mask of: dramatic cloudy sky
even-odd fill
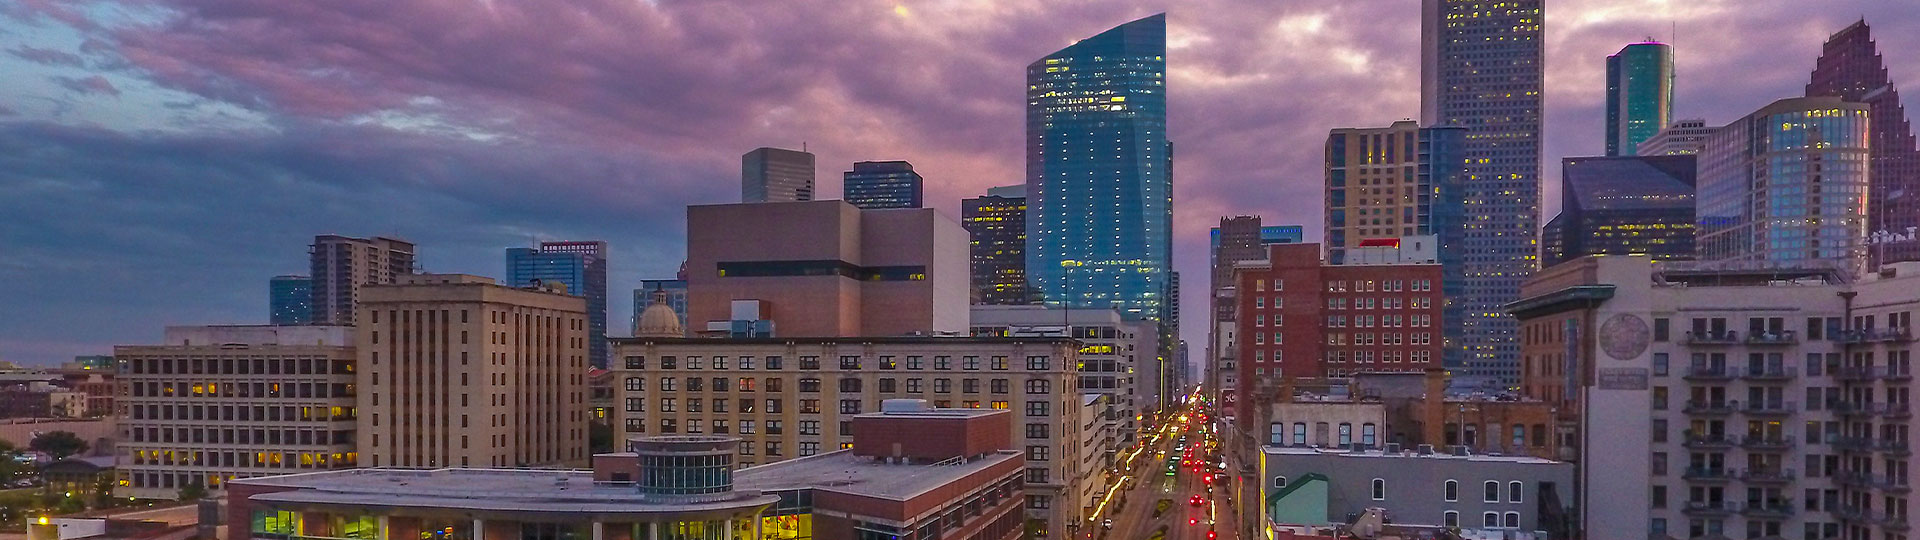
[[[822,192],[837,197],[839,171],[856,159],[907,159],[929,179],[929,201],[957,216],[957,199],[1022,179],[1023,66],[1039,56],[1127,20],[1170,9],[1170,131],[1180,150],[1176,165],[1177,265],[1188,277],[1187,313],[1203,314],[1206,231],[1221,215],[1257,213],[1274,223],[1319,223],[1320,142],[1331,127],[1379,125],[1418,114],[1418,4],[1410,0],[1195,0],[1170,3],[1002,0],[909,1],[385,0],[0,0],[0,359],[39,363],[157,340],[164,324],[264,323],[268,276],[305,271],[305,248],[313,234],[396,235],[419,242],[427,270],[500,276],[502,248],[540,239],[606,239],[614,246],[610,288],[628,291],[642,278],[669,276],[683,257],[684,205],[737,199],[738,154],[757,146],[807,146],[819,155]],[[1678,37],[1678,115],[1723,123],[1776,98],[1798,94],[1824,37],[1865,15],[1898,80],[1911,90],[1920,63],[1920,16],[1903,0],[1555,0],[1548,6],[1548,159],[1599,152],[1603,56],[1643,36]],[[626,327],[631,307],[614,300],[612,327]],[[1192,316],[1185,334],[1198,347],[1205,326]]]

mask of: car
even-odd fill
[[[1102,528],[1109,530],[1113,528],[1113,522],[1111,518],[1105,518],[1102,523]]]
[[[1198,507],[1204,505],[1204,498],[1200,495],[1197,494],[1192,496],[1189,500],[1190,506]]]

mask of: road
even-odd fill
[[[1123,462],[1132,454],[1132,466],[1123,472],[1128,483],[1109,502],[1100,519],[1112,519],[1113,528],[1096,533],[1095,539],[1126,540],[1208,540],[1208,530],[1216,531],[1217,539],[1235,539],[1234,517],[1226,497],[1227,490],[1223,485],[1210,490],[1205,477],[1218,472],[1219,454],[1208,452],[1198,409],[1189,409],[1190,421],[1177,423],[1169,429],[1149,438],[1136,455],[1130,452],[1120,455]],[[1168,457],[1184,458],[1171,476],[1167,474]],[[1197,494],[1203,499],[1200,507],[1193,506],[1190,499]],[[1178,441],[1183,435],[1187,439],[1183,448]],[[1160,500],[1168,503],[1163,509],[1159,507]],[[1185,459],[1188,451],[1192,452],[1193,459]]]

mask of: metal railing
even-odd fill
[[[1745,341],[1750,345],[1791,345],[1799,342],[1797,332],[1790,330],[1779,332],[1750,332],[1747,336]]]
[[[1699,332],[1687,331],[1684,337],[1685,343],[1699,345],[1731,345],[1739,342],[1738,332],[1733,331],[1713,332]]]

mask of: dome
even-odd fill
[[[679,316],[672,308],[667,305],[666,293],[662,291],[654,291],[651,304],[642,312],[635,330],[635,337],[684,337],[684,333],[679,321]]]

